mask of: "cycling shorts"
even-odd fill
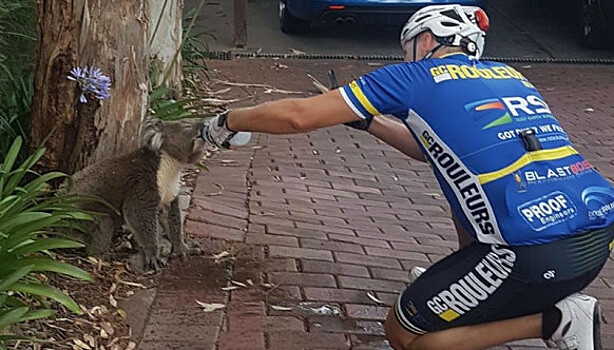
[[[565,239],[541,245],[525,246],[510,246],[492,245],[475,242],[434,264],[402,293],[394,307],[397,320],[407,330],[418,335],[454,327],[498,321],[542,312],[567,296],[580,291],[590,284],[598,275],[607,260],[614,243],[614,224],[605,229],[587,231]]]

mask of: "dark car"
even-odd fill
[[[311,22],[318,21],[333,22],[339,24],[361,22],[384,24],[400,24],[407,20],[410,15],[422,7],[429,5],[458,4],[485,7],[485,0],[279,0],[279,17],[281,30],[286,33],[298,33],[307,31],[310,27]]]
[[[614,40],[614,0],[578,0],[579,27],[580,37],[583,45],[593,48],[600,48],[611,47]]]

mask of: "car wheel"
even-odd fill
[[[302,33],[307,32],[310,26],[310,22],[293,16],[289,12],[287,8],[285,0],[279,0],[279,13],[280,27],[282,32],[290,34]]]
[[[580,0],[579,12],[580,18],[579,28],[581,41],[584,46],[591,48],[607,48],[610,44],[610,39],[607,34],[605,21],[600,11],[598,0]]]

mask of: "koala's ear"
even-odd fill
[[[148,147],[154,150],[159,150],[162,145],[162,141],[163,123],[160,119],[156,118],[147,118],[144,123],[143,138],[143,144]]]

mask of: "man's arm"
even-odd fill
[[[259,132],[273,134],[280,134],[301,133],[361,119],[352,110],[344,100],[339,91],[335,90],[324,94],[308,98],[286,99],[268,102],[253,107],[231,110],[228,115],[227,124],[229,130]]]
[[[374,118],[369,127],[368,132],[408,156],[421,161],[426,161],[415,139],[405,125],[397,121],[387,117],[379,116]]]

